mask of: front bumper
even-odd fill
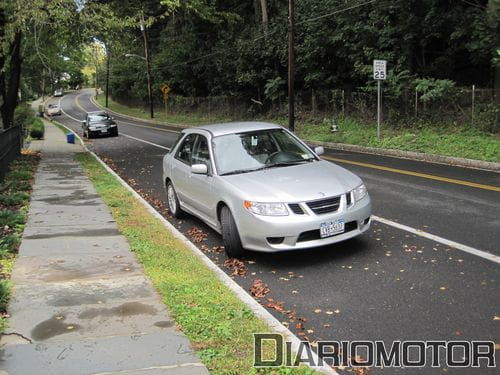
[[[322,246],[346,240],[359,235],[370,228],[371,203],[369,195],[349,207],[346,206],[345,194],[341,199],[340,207],[336,212],[318,215],[312,213],[301,215],[291,213],[287,216],[265,216],[255,215],[242,208],[238,216],[237,224],[242,244],[245,249],[267,252],[273,252],[303,249]],[[322,223],[339,220],[343,219],[345,223],[345,229],[344,233],[320,239],[319,228]]]

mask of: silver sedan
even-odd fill
[[[320,158],[324,148],[318,146],[314,151],[286,129],[277,125],[259,122],[232,122],[185,129],[163,160],[163,182],[166,188],[169,210],[174,217],[180,217],[186,212],[196,216],[205,222],[222,236],[226,254],[230,257],[242,257],[245,249],[269,252],[309,248],[330,244],[354,237],[366,231],[370,227],[371,202],[365,186],[359,177],[339,166]]]

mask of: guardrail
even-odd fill
[[[0,182],[4,176],[7,171],[8,166],[10,162],[19,156],[21,150],[23,137],[22,136],[22,128],[18,126],[2,130],[0,130]]]

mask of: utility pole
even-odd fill
[[[150,117],[154,119],[154,111],[152,93],[151,73],[150,68],[150,61],[149,48],[148,39],[145,27],[144,19],[144,15],[142,12],[141,17],[141,21],[140,26],[144,41],[145,57],[147,73],[148,89],[148,96],[150,108]]]
[[[109,87],[109,78],[110,58],[110,52],[109,47],[106,43],[105,48],[106,46],[106,88],[105,103],[105,107],[108,108]]]
[[[288,116],[289,130],[293,132],[295,130],[294,105],[294,0],[289,0],[289,6],[288,29]]]

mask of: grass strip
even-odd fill
[[[7,306],[10,298],[11,290],[11,284],[10,277],[12,272],[14,261],[18,251],[24,229],[24,225],[27,219],[27,212],[29,207],[30,195],[35,173],[39,160],[39,154],[28,151],[23,151],[21,156],[9,165],[9,171],[0,184],[0,334],[6,331],[8,323]]]
[[[418,152],[496,162],[500,162],[500,135],[487,133],[469,126],[443,122],[438,124],[419,122],[406,127],[393,127],[388,124],[382,124],[381,131],[381,139],[377,138],[375,123],[362,123],[348,117],[335,119],[340,131],[331,133],[331,123],[304,118],[296,120],[296,133],[305,140],[349,144],[376,148]],[[155,120],[161,122],[171,122],[190,126],[230,120],[216,115],[210,117],[201,115],[195,112],[184,115],[165,115],[165,113],[158,112]],[[128,107],[109,99],[109,109],[116,112],[143,119],[149,119],[149,112],[138,108]],[[287,119],[282,117],[262,119],[287,126]],[[104,107],[104,96],[100,95],[96,101]]]
[[[119,230],[128,240],[131,249],[135,254],[180,328],[192,342],[200,358],[213,374],[312,374],[317,373],[308,367],[295,368],[257,369],[253,368],[253,333],[270,331],[264,322],[254,316],[253,312],[228,289],[202,261],[170,233],[158,219],[151,215],[143,205],[109,173],[102,166],[94,157],[87,153],[77,154],[78,159],[94,185],[98,193],[109,208],[118,225]],[[267,358],[273,358],[270,351]]]

